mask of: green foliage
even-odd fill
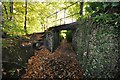
[[[60,3],[55,2],[47,3],[41,3],[43,2],[39,3],[35,2],[36,3],[29,3],[28,1],[27,6],[27,30],[28,34],[35,32],[43,32],[44,30],[45,28],[46,30],[46,17],[48,16],[57,10],[59,10],[63,7],[67,5],[62,6],[58,4]],[[13,7],[12,20],[9,20],[10,16],[11,16],[10,11],[10,2],[3,2],[2,5],[3,3],[2,9],[3,7],[3,14],[4,18],[3,31],[6,32],[6,33],[12,35],[10,34],[15,35],[24,35],[25,33],[24,29],[25,13],[25,3],[23,2],[13,2]],[[51,21],[50,19],[49,23],[51,24],[52,19]]]
[[[46,17],[55,12],[61,10],[61,9],[74,3],[75,2],[58,2],[40,3],[31,3],[27,2],[28,6],[27,12],[28,10],[27,19],[27,30],[28,34],[35,32],[40,32],[44,31],[45,28],[46,30]],[[84,16],[77,15],[73,16],[73,20],[74,19],[79,21],[81,18],[88,18],[88,16],[94,18],[94,21],[100,23],[105,24],[118,25],[120,17],[119,18],[119,13],[113,10],[119,9],[120,3],[99,2],[85,2],[84,5],[84,14],[85,12]],[[3,4],[2,8],[3,8],[4,21],[3,28],[2,28],[5,33],[12,35],[23,35],[25,34],[24,29],[25,6],[25,3],[23,2],[14,2],[13,5],[13,12],[14,13],[10,14],[10,2],[4,2],[1,4]],[[78,2],[78,3],[68,8],[68,10],[66,12],[67,15],[65,16],[71,15],[77,13],[79,13],[80,9],[80,2]],[[51,26],[55,23],[51,22],[55,20],[55,14],[52,18],[51,16],[50,19],[48,21],[48,26]],[[12,20],[9,20],[10,16],[12,16]],[[5,9],[6,6],[6,11]],[[60,15],[62,14],[57,14]],[[71,16],[70,19],[72,18]],[[112,15],[111,13],[112,11]]]
[[[2,28],[4,32],[5,32],[10,35],[23,35],[24,33],[23,27],[24,17],[22,14],[24,14],[24,9],[22,9],[23,7],[22,8],[23,3],[22,2],[18,3],[14,3],[13,7],[14,9],[12,15],[12,20],[9,19],[11,14],[10,15],[10,10],[9,6],[10,8],[9,4],[11,3],[7,2],[2,3],[4,6],[3,7],[3,11],[4,15],[3,13],[4,19],[3,28]],[[7,10],[6,11],[4,7],[5,5],[6,7]],[[6,14],[7,11],[8,14]]]
[[[79,12],[80,10],[80,2],[78,2],[75,4],[73,3],[75,2],[72,2],[68,4],[73,6],[69,7],[68,9],[68,11],[67,15],[71,15],[75,14],[73,17],[70,17],[77,20],[80,16]],[[76,14],[77,12],[79,14]],[[73,4],[75,5],[71,5]]]
[[[115,13],[111,14],[102,14],[99,16],[98,14],[94,19],[94,21],[97,22],[104,24],[109,24],[114,25],[112,26],[118,25],[119,19],[120,19],[119,14]]]
[[[69,30],[66,32],[66,38],[68,42],[72,42],[72,37],[73,31]]]
[[[27,17],[27,30],[28,34],[35,32],[40,32],[44,31],[45,28],[46,30],[46,17],[53,13],[54,12],[55,12],[62,9],[63,8],[69,5],[73,4],[73,2],[68,3],[66,2],[59,2],[61,3],[57,2],[45,3],[29,3],[28,1],[27,6],[28,4],[27,12],[28,10]],[[2,3],[3,5],[3,12],[4,18],[3,31],[7,33],[7,34],[18,35],[24,35],[25,33],[24,29],[25,15],[25,3],[23,2],[13,2],[13,12],[14,13],[10,14],[10,2],[4,2]],[[78,4],[73,6],[68,9],[68,11],[66,11],[66,14],[70,15],[75,13],[78,12],[79,12],[79,2]],[[48,20],[48,24],[50,24],[47,26],[50,26],[52,22],[55,18],[55,16],[51,17],[50,16],[50,20]],[[12,20],[9,20],[10,16],[12,16]],[[77,16],[74,16],[74,18],[78,18],[78,14]],[[6,10],[5,8],[6,6]],[[60,4],[62,5],[59,5]]]
[[[63,35],[59,34],[60,43],[64,38]]]
[[[116,2],[110,3],[112,2],[88,2],[86,3],[85,4],[85,10],[86,14],[91,15],[89,16],[94,16],[98,15],[102,13],[103,14],[108,14],[109,10],[111,10],[113,8],[119,8],[120,3]]]

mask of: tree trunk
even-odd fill
[[[24,28],[26,35],[27,33],[27,29],[26,25],[27,19],[27,0],[25,2],[25,17]]]
[[[84,2],[81,2],[80,5],[80,16],[84,15],[83,14],[83,12]]]
[[[13,8],[13,2],[14,1],[10,0],[10,19],[8,20],[12,20]]]
[[[3,8],[2,7],[3,3],[1,4],[0,5],[0,11],[1,9],[0,13],[1,19],[0,17],[0,22],[2,25],[0,27],[3,26],[4,21],[3,14]]]
[[[4,7],[4,9],[6,14],[7,20],[8,18],[8,14],[7,9],[5,5],[5,4],[2,3],[2,4]]]

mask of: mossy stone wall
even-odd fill
[[[84,71],[84,75],[87,79],[87,77],[92,78],[113,78],[117,76],[119,72],[119,56],[118,49],[119,51],[118,44],[118,33],[114,26],[98,24],[93,23],[92,20],[82,20],[79,22],[80,24],[76,30],[73,37],[72,42],[73,48],[76,52],[77,54],[77,58],[82,66],[82,67]]]

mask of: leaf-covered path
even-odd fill
[[[27,67],[28,65],[28,67],[26,71],[26,74],[23,75],[21,79],[22,80],[26,78],[32,78],[43,79],[41,78],[46,79],[56,79],[60,78],[65,79],[76,79],[74,80],[82,78],[83,72],[82,74],[82,70],[80,66],[80,65],[76,59],[76,55],[71,46],[71,43],[67,43],[66,40],[63,40],[60,45],[56,50],[54,53],[52,53],[47,49],[46,49],[43,45],[41,50],[37,50],[35,56],[32,56],[28,61]]]

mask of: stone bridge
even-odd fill
[[[60,42],[60,31],[63,30],[71,30],[73,33],[73,35],[76,29],[79,24],[78,22],[73,22],[73,23],[61,25],[49,28],[45,33],[45,36],[44,43],[48,49],[52,52],[55,51],[55,50],[58,46]],[[71,34],[71,36],[72,36],[72,35]]]

